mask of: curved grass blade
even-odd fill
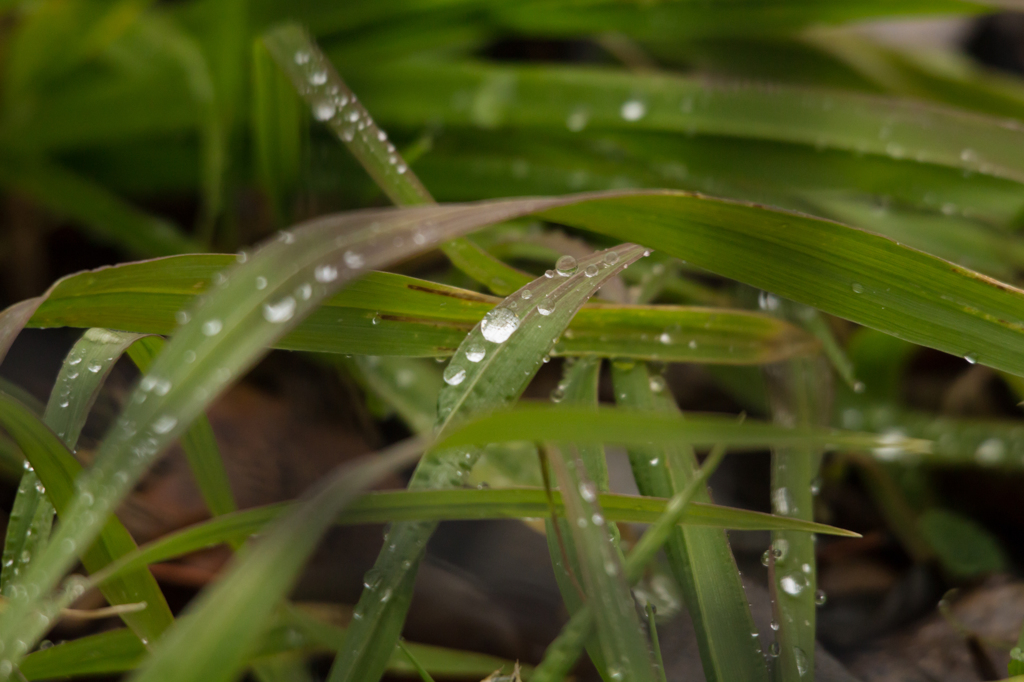
[[[770,584],[775,622],[780,626],[775,635],[779,651],[773,671],[775,679],[781,681],[801,679],[814,674],[817,575],[814,539],[811,534],[775,531],[768,553]],[[820,359],[807,359],[773,367],[765,372],[774,421],[785,426],[811,426],[826,422],[830,409],[829,375]],[[813,520],[813,488],[820,466],[823,450],[813,447],[773,448],[771,500],[774,514]]]
[[[160,452],[184,430],[230,382],[255,363],[268,347],[290,330],[322,300],[368,268],[435,246],[439,240],[470,230],[482,220],[504,220],[507,212],[462,208],[425,207],[400,211],[367,211],[343,218],[320,219],[267,245],[258,253],[241,257],[245,262],[221,280],[222,285],[191,311],[183,311],[184,324],[139,383],[122,415],[99,447],[94,466],[82,475],[64,521],[45,551],[32,564],[24,581],[39,586],[39,596],[11,603],[0,623],[2,658],[14,664],[23,652],[15,649],[14,641],[32,641],[40,635],[39,623],[29,624],[35,608],[77,558],[74,548],[89,544],[101,530],[105,519]],[[13,331],[39,299],[0,315],[0,335],[13,337]]]
[[[617,536],[610,532],[600,506],[596,503],[595,484],[587,477],[585,461],[580,457],[567,458],[556,450],[550,459],[558,480],[566,510],[566,521],[571,533],[587,607],[592,613],[601,655],[598,660],[605,666],[603,673],[609,681],[625,679],[654,682],[655,675],[646,640],[643,635],[634,600],[624,574]]]
[[[268,32],[263,38],[263,43],[312,109],[315,118],[325,123],[347,147],[378,185],[397,206],[406,206],[435,203],[433,199],[383,131],[377,125],[306,31],[295,25],[285,25]],[[529,283],[533,278],[505,264],[465,238],[458,238],[442,245],[442,249],[456,267],[500,295],[507,295]]]
[[[737,679],[768,681],[768,673],[754,623],[736,564],[724,532],[719,530],[685,527],[675,529],[666,540],[666,554],[693,623],[705,675],[708,680],[720,682]],[[679,493],[698,477],[698,463],[692,447],[682,442],[675,444],[635,446],[628,449],[634,478],[641,493],[648,496],[671,497]],[[645,364],[613,363],[612,374],[617,404],[632,410],[681,417],[674,399],[662,376],[650,374]],[[693,500],[710,503],[710,495],[705,485],[693,492]]]
[[[226,470],[218,448],[213,430],[205,414],[200,414],[181,437],[181,445],[200,491],[212,515],[221,515],[235,511],[237,507]],[[143,374],[148,372],[154,360],[165,345],[164,339],[157,337],[147,337],[132,345],[128,350],[129,356]]]
[[[126,349],[141,337],[135,334],[122,334],[94,328],[86,331],[72,349],[62,365],[44,411],[43,422],[60,437],[67,449],[75,449],[82,428],[105,380],[116,361]],[[47,497],[44,484],[27,461],[14,503],[3,552],[3,567],[0,579],[5,597],[11,597],[12,590],[16,587],[13,583],[35,555],[44,548],[49,538],[55,509]]]
[[[61,368],[44,413],[43,422],[62,440],[65,447],[74,448],[91,409],[114,364],[127,349],[141,338],[138,334],[127,334],[94,328],[87,331],[71,350]],[[48,541],[55,507],[65,510],[71,495],[67,484],[81,472],[81,465],[71,457],[63,456],[51,443],[46,449],[58,455],[43,465],[38,474],[32,469],[27,470],[23,479],[24,491],[15,502],[15,506],[35,507],[31,536],[9,536],[5,545],[4,576],[5,592],[9,594],[25,589],[17,578],[42,551]],[[104,594],[112,605],[145,602],[148,607],[140,612],[123,614],[124,621],[143,639],[155,639],[173,620],[165,600],[155,580],[146,567],[140,567],[105,586]],[[101,541],[86,550],[81,560],[89,572],[95,572],[119,557],[136,549],[136,545],[126,530],[116,519],[112,519],[101,534]],[[39,455],[27,453],[32,462],[37,464]],[[35,438],[45,438],[40,424]],[[11,565],[7,565],[9,547]],[[51,468],[55,463],[62,471]]]
[[[16,401],[0,393],[0,423],[19,445],[41,481],[64,526],[71,520],[70,511],[82,468],[54,433],[26,408]],[[174,621],[170,610],[151,573],[145,568],[138,568],[103,587],[103,593],[112,604],[131,604],[146,602],[146,609],[121,615],[142,641],[154,640]],[[116,518],[111,518],[99,528],[98,540],[91,545],[65,544],[59,549],[73,557],[79,557],[88,571],[96,572],[116,558],[137,549],[130,534]],[[34,603],[42,592],[34,594],[27,587],[34,584],[32,578],[53,548],[60,530],[30,563],[13,587],[15,599],[10,602],[1,622],[8,626],[7,616],[21,606],[30,605],[29,614],[40,614]],[[50,625],[49,619],[34,617],[17,632],[19,636],[7,649],[12,657],[23,655],[29,639],[42,635]]]
[[[672,131],[779,141],[922,162],[1024,182],[1024,166],[1017,151],[1024,142],[1024,129],[1016,121],[991,118],[936,105],[839,91],[779,85],[768,87],[743,83],[721,83],[669,75],[637,74],[594,69],[542,67],[510,67],[468,63],[447,65],[405,63],[362,73],[355,85],[381,119],[403,127],[419,127],[426,120],[438,120],[451,125],[475,125],[483,128],[572,126],[573,114],[590,130]],[[486,100],[487,117],[481,117],[482,106],[472,104]],[[503,96],[494,95],[498,85]]]
[[[465,336],[500,299],[449,286],[389,273],[371,272],[325,302],[294,330],[275,344],[278,348],[338,353],[439,357],[451,355]],[[658,306],[639,307],[592,303],[584,307],[554,348],[555,354],[568,356],[610,354],[621,357],[734,364],[761,363],[818,351],[816,340],[788,323],[755,313],[717,308]],[[129,264],[73,275],[58,282],[32,318],[30,326],[97,326],[168,335],[176,328],[175,315],[208,289],[208,281],[235,261],[230,255],[190,255]]]
[[[423,442],[411,439],[357,463],[340,467],[274,526],[260,542],[240,553],[232,569],[188,608],[188,614],[154,646],[152,654],[131,679],[149,682],[161,680],[184,682],[188,680],[223,681],[235,679],[254,652],[260,635],[265,632],[275,609],[297,578],[302,567],[337,514],[365,489],[386,475],[415,461],[422,451]]]
[[[369,356],[355,356],[350,361],[365,386],[395,411],[414,433],[426,436],[431,433],[436,422],[436,411],[437,395],[444,384],[439,370],[434,363],[412,358]],[[327,362],[337,362],[337,355],[324,356]]]
[[[514,402],[542,364],[543,359],[583,303],[608,279],[644,255],[644,248],[624,244],[576,263],[562,265],[558,274],[542,277],[508,298],[486,315],[483,321],[468,334],[444,372],[445,386],[438,397],[438,431],[443,434],[468,418]],[[437,526],[434,522],[396,524],[389,532],[385,547],[367,578],[348,636],[333,665],[330,682],[378,678],[398,636],[411,598],[413,581],[427,541]],[[408,486],[412,489],[458,487],[481,454],[479,448],[433,448],[419,464]]]

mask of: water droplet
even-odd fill
[[[380,571],[372,567],[364,576],[364,581],[363,583],[365,588],[372,591],[378,587],[382,580],[382,575]]]
[[[563,387],[559,386],[552,390],[550,396],[551,401],[555,403],[560,403],[565,397],[565,392]]]
[[[377,326],[381,321],[379,313],[375,313],[371,320],[372,325]],[[437,360],[439,363],[444,362],[444,358],[438,358]]]
[[[265,303],[263,306],[263,316],[268,322],[275,323],[282,323],[288,321],[293,317],[296,307],[296,300],[290,296],[286,296],[275,304]]]
[[[202,328],[202,333],[207,336],[211,337],[217,335],[222,330],[223,326],[221,321],[217,319],[211,319],[203,323]]]
[[[651,391],[655,393],[661,393],[665,388],[665,381],[663,377],[659,376],[652,376],[649,380],[649,386]]]
[[[176,322],[180,325],[188,323],[191,318],[190,313],[184,310],[178,310],[175,315]],[[71,362],[70,364],[78,364],[81,360],[80,358],[76,360]]]
[[[520,294],[522,299],[524,300],[528,300],[532,298],[532,294],[531,290],[527,289],[523,289]]]
[[[1024,662],[1024,651],[1020,646],[1011,649],[1010,654],[1011,659],[1016,660],[1014,661]]]
[[[973,365],[977,363],[978,357],[976,353],[968,353],[964,356],[964,360]]]
[[[327,80],[327,70],[318,70],[311,73],[310,74],[308,79],[310,84],[315,86],[319,86],[325,84]]]
[[[62,400],[59,404],[61,408],[67,408],[69,405],[69,400],[65,399],[66,400]]]
[[[591,482],[584,482],[579,484],[579,491],[582,498],[588,502],[594,502],[597,498],[597,488],[595,484]]]
[[[806,676],[810,669],[810,664],[807,656],[803,650],[798,647],[793,647],[794,660],[800,677]]]
[[[255,279],[255,286],[257,290],[261,290],[265,289],[268,283],[266,277],[262,276],[257,276]]]
[[[102,369],[102,365],[98,363],[90,363],[87,368],[89,372],[94,373],[98,373]]]
[[[578,267],[576,259],[570,255],[563,255],[556,261],[556,270],[557,274],[563,277],[567,277],[573,274],[577,271]]]
[[[356,269],[363,267],[364,263],[364,259],[362,255],[352,251],[346,251],[343,257],[345,263],[349,268]]]
[[[466,372],[464,368],[449,364],[444,371],[443,374],[444,381],[449,385],[456,386],[462,383],[466,376]]]
[[[333,118],[337,110],[337,108],[334,102],[330,100],[323,100],[316,103],[313,108],[313,114],[315,119],[322,122],[325,122]]]
[[[554,301],[551,296],[546,296],[537,304],[537,309],[538,313],[544,316],[549,316],[555,309]]]
[[[812,495],[817,495],[820,493],[822,486],[822,482],[820,477],[815,477],[810,484],[810,491]]]
[[[473,343],[467,348],[465,353],[467,360],[473,363],[477,363],[484,359],[486,352],[486,348],[480,344]]]
[[[594,264],[590,264],[585,268],[584,273],[586,277],[591,278],[597,276],[598,272],[598,266]]]
[[[660,343],[667,345],[671,343],[671,336],[667,332],[663,332],[658,338]]]
[[[787,540],[783,538],[778,538],[773,542],[771,547],[772,555],[776,561],[784,560],[788,552],[789,544]]]
[[[786,593],[792,596],[798,596],[807,586],[807,579],[802,575],[798,573],[783,576],[779,581],[780,588]]]
[[[615,251],[608,251],[604,256],[603,260],[607,265],[612,266],[616,264],[619,259],[619,254]]]
[[[860,381],[854,381],[853,388],[854,392],[858,394],[862,394],[866,390],[866,386],[864,382]]]
[[[329,264],[325,264],[315,267],[314,276],[317,282],[326,283],[332,282],[337,279],[338,273],[337,268]]]
[[[776,488],[772,493],[773,512],[780,515],[788,515],[797,511],[788,489],[784,487]]]
[[[825,604],[827,600],[827,596],[824,590],[818,589],[815,593],[814,601],[817,606],[821,606]]]
[[[776,658],[780,655],[781,651],[780,646],[778,642],[773,642],[769,647],[768,653],[771,658]]]
[[[309,283],[305,283],[301,285],[296,289],[297,296],[303,300],[309,300],[312,295],[312,287]]]
[[[635,99],[631,99],[623,103],[620,109],[620,114],[623,119],[627,121],[637,121],[644,117],[647,111],[646,106],[642,101]]]
[[[177,420],[175,417],[168,415],[162,415],[154,422],[152,428],[155,433],[160,434],[165,434],[172,430],[177,425]]]
[[[864,292],[866,290],[862,284],[854,282],[851,286],[852,291],[859,294]]]
[[[771,562],[771,550],[765,550],[761,556],[761,562],[763,566],[768,567]]]
[[[192,364],[196,359],[196,353],[192,350],[188,350],[183,353],[183,358],[186,364]]]
[[[308,63],[310,59],[310,53],[303,51],[298,51],[294,56],[294,60],[297,65],[303,65]]]
[[[499,306],[488,312],[481,323],[481,332],[485,339],[493,343],[504,343],[519,326],[520,321],[518,317],[513,311]]]

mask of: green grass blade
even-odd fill
[[[768,673],[737,567],[724,532],[718,530],[685,527],[674,529],[666,543],[666,554],[692,620],[706,678],[721,682],[737,679],[767,681]],[[672,497],[685,489],[698,476],[698,465],[692,446],[680,443],[657,446],[634,446],[629,449],[630,462],[640,493],[651,496]],[[644,364],[612,363],[617,405],[646,413],[680,416],[673,396],[659,375],[652,376]],[[694,492],[693,499],[704,502],[711,501],[705,485]]]
[[[566,521],[573,539],[580,579],[586,598],[586,605],[592,614],[601,652],[600,661],[606,668],[603,672],[609,681],[625,679],[654,682],[655,676],[647,644],[638,616],[635,603],[623,570],[621,553],[618,548],[617,539],[610,531],[595,494],[596,485],[587,476],[583,459],[575,456],[567,457],[559,452],[553,452],[550,460],[561,490],[566,510]]]
[[[31,640],[39,635],[38,625],[28,626],[35,608],[77,558],[74,548],[88,545],[102,529],[104,521],[156,457],[231,383],[326,297],[369,268],[400,259],[472,228],[475,220],[499,222],[507,217],[503,209],[425,207],[400,211],[371,211],[341,218],[321,219],[268,243],[257,253],[240,257],[244,261],[222,278],[221,285],[191,310],[182,312],[185,323],[143,377],[114,427],[98,448],[94,466],[82,475],[67,512],[51,543],[31,566],[23,581],[39,586],[39,596],[11,603],[0,623],[0,641],[4,646],[2,655],[13,664],[23,652],[15,649],[15,641]],[[39,299],[33,299],[0,315],[0,339],[8,341]]]
[[[0,394],[0,422],[21,448],[32,465],[64,526],[70,521],[71,503],[82,468],[54,433],[19,403]],[[104,586],[103,593],[111,604],[147,603],[145,609],[121,616],[141,640],[156,640],[174,619],[149,569],[139,568]],[[59,549],[73,557],[80,557],[87,570],[96,572],[116,558],[137,549],[130,534],[116,518],[111,518],[99,528],[98,540],[90,546],[79,544],[66,544]],[[18,605],[35,604],[41,595],[28,592],[26,586],[34,584],[32,578],[54,548],[55,538],[28,564],[28,568],[15,584],[18,598],[10,602],[8,614]],[[33,618],[17,631],[20,636],[17,640],[25,643],[39,637],[49,627],[49,619]],[[15,657],[25,654],[25,646],[12,642],[8,656]],[[29,613],[38,614],[39,610],[33,608]]]
[[[578,520],[548,518],[546,522],[547,540],[553,568],[562,598],[571,617],[585,604],[584,595],[580,594],[579,577],[582,573],[580,565],[580,554],[572,527]],[[600,375],[601,359],[584,358],[566,363],[562,380],[554,391],[552,399],[567,405],[590,406],[595,408],[598,403],[598,387]],[[581,444],[574,449],[585,470],[579,474],[589,478],[594,489],[600,493],[608,492],[608,470],[603,446],[599,444]],[[615,661],[613,652],[610,660],[599,640],[592,639],[588,644],[588,654],[604,680],[610,679],[609,660]],[[608,529],[616,556],[614,564],[620,569],[622,560],[618,528],[606,511],[603,515],[608,522]],[[557,506],[563,499],[559,491],[557,503],[553,492],[551,504]],[[569,490],[560,484],[559,489]],[[589,522],[589,516],[583,522]],[[597,504],[603,508],[599,500]]]
[[[181,437],[181,445],[200,491],[212,515],[220,515],[235,511],[237,507],[226,470],[218,448],[214,432],[205,414],[200,414],[192,423]],[[157,337],[146,337],[128,349],[129,355],[142,374],[147,373],[156,357],[165,345],[164,339]]]
[[[397,644],[398,648],[403,652],[413,665],[423,682],[434,682],[434,681],[429,672],[418,659],[409,649],[404,642],[400,639]]]
[[[623,245],[592,256],[539,279],[499,304],[468,334],[442,375],[447,384],[438,397],[438,431],[443,433],[467,418],[514,402],[542,364],[544,357],[584,302],[608,279],[645,254],[641,246]],[[427,541],[437,524],[421,522],[395,525],[390,532],[385,548],[367,579],[344,647],[340,650],[330,676],[331,682],[379,677],[397,638],[411,597],[413,581]],[[478,447],[434,449],[421,461],[408,486],[413,489],[459,487],[481,454]]]
[[[373,524],[425,520],[429,521],[458,520],[523,519],[542,517],[550,511],[545,491],[537,489],[457,489],[368,493],[353,503],[334,520],[339,525]],[[256,534],[289,509],[289,503],[280,503],[232,513],[175,532],[151,542],[123,557],[92,577],[93,582],[102,582],[127,571],[176,558],[223,543],[242,542]],[[809,521],[702,503],[690,503],[680,521],[682,525],[739,530],[789,530],[858,538],[856,533]],[[654,523],[665,511],[666,501],[662,499],[601,493],[598,500],[609,523]],[[553,491],[553,503],[558,514],[565,516],[561,493]]]
[[[473,125],[492,129],[500,127],[564,127],[575,112],[584,111],[583,124],[592,130],[674,131],[778,141],[918,161],[1023,182],[1024,166],[1016,152],[1024,138],[1024,131],[1015,123],[910,100],[890,99],[841,91],[773,85],[771,89],[743,83],[710,83],[701,79],[575,68],[495,66],[469,63],[440,66],[419,64],[391,65],[384,71],[362,72],[355,86],[382,120],[404,127],[417,127],[427,120],[439,120],[451,125]],[[464,103],[486,99],[489,107],[486,118],[481,117],[480,109]],[[502,98],[492,94],[496,83],[502,83]],[[458,91],[470,94],[456,98]]]
[[[315,118],[325,123],[347,147],[377,184],[396,205],[403,206],[434,203],[433,198],[365,108],[348,87],[306,31],[295,25],[284,25],[264,35],[263,41],[268,50],[312,109]],[[532,278],[501,262],[468,240],[460,238],[443,245],[442,249],[456,267],[501,295],[507,295],[529,283]]]
[[[707,479],[720,462],[725,453],[724,448],[715,448],[705,465],[687,486],[670,500],[665,512],[632,549],[624,564],[626,579],[631,584],[639,580],[648,563],[652,560],[671,535],[675,526],[684,513],[693,495],[706,484]],[[592,627],[594,621],[591,609],[586,606],[575,613],[559,635],[547,650],[544,659],[536,669],[532,678],[533,682],[553,682],[563,680],[575,662]]]
[[[466,335],[500,299],[449,286],[389,273],[371,272],[324,303],[294,330],[274,345],[283,349],[375,355],[402,355],[442,357],[451,355]],[[606,355],[650,359],[738,364],[763,363],[818,351],[817,341],[794,326],[771,317],[750,312],[717,308],[662,306],[642,307],[594,303],[586,305],[554,347],[555,355]],[[185,256],[128,264],[72,275],[58,283],[30,321],[31,326],[97,326],[168,335],[176,328],[175,312],[190,305],[209,288],[209,280],[235,261],[231,256],[210,254]]]
[[[116,361],[128,347],[139,339],[139,335],[111,332],[101,329],[89,329],[74,346],[62,365],[43,414],[43,422],[60,437],[67,449],[75,449],[82,428],[105,380]],[[44,486],[29,463],[22,477],[11,514],[12,522],[9,526],[3,552],[3,567],[0,579],[5,595],[10,597],[14,581],[27,566],[31,559],[44,548],[49,538],[55,509],[46,495]]]
[[[754,449],[768,447],[824,447],[841,451],[857,451],[890,445],[913,452],[926,453],[932,448],[929,442],[890,434],[881,435],[808,427],[786,428],[779,425],[748,420],[738,424],[734,418],[722,416],[689,414],[684,418],[679,414],[637,412],[633,410],[604,407],[591,409],[524,402],[514,408],[491,413],[440,437],[438,447],[451,448],[482,444],[526,440],[617,443],[627,445],[674,443],[695,446],[725,445],[732,449]]]
[[[340,467],[270,530],[262,541],[239,554],[232,569],[187,609],[189,616],[181,621],[154,646],[152,654],[131,679],[148,682],[163,680],[182,682],[189,680],[222,681],[235,679],[255,650],[259,637],[267,628],[278,603],[292,586],[307,559],[337,514],[366,488],[384,476],[415,461],[422,451],[423,443],[412,439],[357,463]]]
[[[779,628],[775,635],[779,653],[772,670],[777,681],[798,680],[814,674],[817,575],[814,538],[811,534],[775,531],[768,551],[774,616]],[[789,426],[808,426],[828,421],[828,372],[820,360],[808,359],[773,367],[768,372],[768,386],[775,422]],[[774,514],[813,520],[813,487],[820,465],[822,452],[819,447],[773,449],[771,500]]]

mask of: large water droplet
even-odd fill
[[[608,251],[605,255],[603,260],[607,265],[612,266],[616,264],[619,259],[619,254],[615,251]]]
[[[481,324],[481,332],[484,338],[493,343],[504,343],[519,326],[520,321],[518,317],[513,311],[502,307],[490,310],[485,316]]]
[[[595,484],[591,482],[584,482],[579,484],[579,491],[582,498],[588,502],[594,502],[597,498],[597,488]]]
[[[222,322],[217,319],[210,319],[203,323],[202,328],[202,333],[207,336],[215,336],[222,330],[223,326]]]
[[[598,275],[598,266],[595,264],[590,264],[584,270],[585,277],[592,278]]]
[[[317,121],[325,122],[333,118],[337,110],[337,108],[334,102],[330,100],[323,100],[313,105],[313,114]]]
[[[315,86],[319,86],[325,84],[327,80],[327,74],[326,70],[318,70],[311,73],[310,74],[308,79],[310,84]]]
[[[268,322],[275,323],[282,323],[288,321],[293,317],[296,307],[296,300],[290,296],[286,296],[275,304],[265,303],[263,306],[263,316]]]
[[[557,274],[564,277],[568,277],[576,272],[578,268],[577,260],[572,255],[563,255],[556,261],[556,270]]]

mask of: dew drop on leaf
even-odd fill
[[[324,283],[332,282],[337,279],[338,273],[337,268],[329,264],[325,264],[315,267],[314,276],[317,282]]]
[[[202,328],[203,334],[207,336],[215,336],[222,330],[223,326],[221,321],[217,319],[210,319],[203,323]]]
[[[464,368],[453,365],[449,365],[443,372],[443,380],[449,385],[456,386],[462,383],[466,376],[466,372]]]
[[[290,296],[287,296],[274,304],[266,303],[263,306],[263,316],[268,322],[275,323],[282,323],[288,321],[293,317],[296,307],[296,300]]]
[[[467,347],[465,355],[466,355],[467,360],[473,363],[478,363],[486,356],[486,350],[483,345],[474,343]]]
[[[563,277],[567,277],[573,274],[577,271],[578,267],[576,259],[570,255],[563,255],[556,261],[556,270],[557,274]]]
[[[519,326],[520,320],[514,311],[500,307],[491,310],[485,316],[481,324],[481,332],[485,339],[493,343],[504,343]]]

